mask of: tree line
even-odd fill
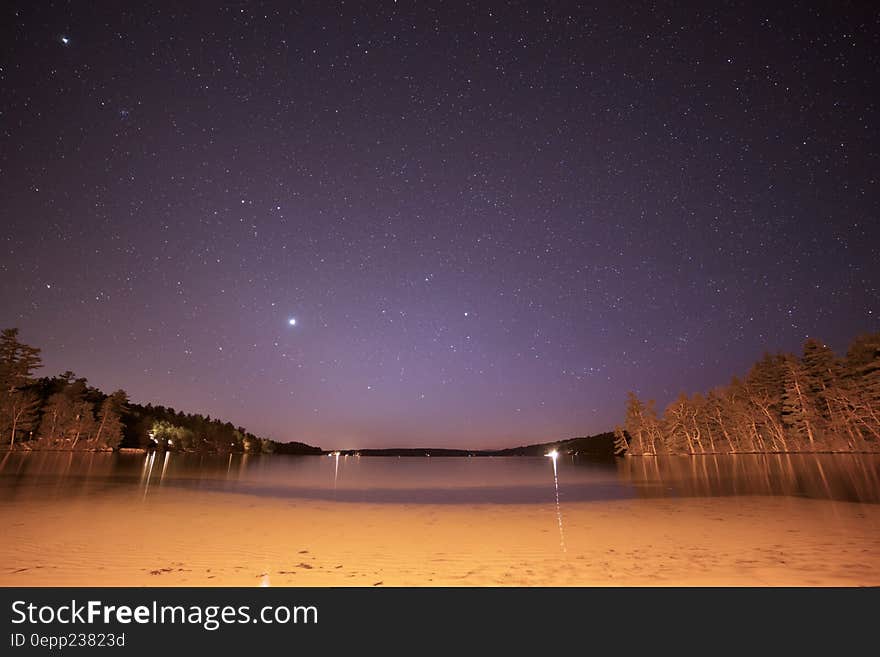
[[[18,330],[13,328],[0,331],[0,444],[9,449],[113,450],[123,447],[206,452],[321,453],[320,449],[300,443],[281,443],[254,435],[243,428],[200,414],[186,413],[159,405],[132,403],[123,389],[107,395],[69,371],[54,377],[35,378],[34,374],[41,365],[40,350],[19,341]]]
[[[618,454],[638,455],[791,452],[880,452],[880,333],[862,335],[854,339],[844,357],[838,358],[828,346],[816,339],[807,339],[801,356],[788,353],[765,354],[742,379],[734,377],[729,385],[717,388],[705,394],[681,395],[659,415],[653,400],[644,402],[631,392],[628,397],[624,424],[615,428],[615,447]]]

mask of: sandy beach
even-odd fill
[[[0,586],[585,586],[748,585],[835,586],[880,585],[880,505],[781,497],[654,499],[571,503],[561,507],[561,522],[554,505],[434,505],[368,504],[272,499],[236,494],[178,491],[139,502],[124,494],[64,502],[15,499],[0,503],[5,530],[0,543]]]

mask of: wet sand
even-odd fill
[[[0,502],[3,534],[0,538],[0,586],[354,586],[739,586],[743,585],[836,586],[880,585],[880,505],[781,497],[668,498],[563,504],[560,522],[554,505],[435,505],[367,504],[270,499],[234,494],[180,491],[139,501],[123,495],[62,501],[18,500]]]

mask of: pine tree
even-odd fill
[[[18,432],[29,432],[35,427],[41,400],[37,393],[28,389],[23,390],[18,390],[10,397],[10,417],[11,421],[10,436],[10,450],[14,447],[16,437]]]
[[[750,419],[754,430],[753,437],[758,444],[759,451],[768,451],[768,442],[773,451],[788,451],[782,417],[782,400],[785,387],[786,365],[786,357],[781,354],[772,355],[765,353],[762,359],[753,366],[746,379],[747,400],[754,408],[755,412]]]
[[[647,435],[647,430],[645,418],[645,407],[634,392],[628,392],[625,423],[625,430],[634,439],[629,447],[629,454],[634,455],[641,455],[646,453]]]
[[[75,448],[82,438],[88,439],[95,431],[96,427],[93,404],[86,399],[87,388],[85,379],[77,379],[68,383],[71,377],[62,379],[62,390],[50,396],[44,409],[40,429],[41,439],[52,444],[59,442],[69,443],[69,447]]]
[[[29,383],[34,372],[41,365],[40,349],[18,342],[18,329],[4,329],[0,334],[0,382],[5,390],[11,387],[20,387]]]
[[[831,387],[839,377],[841,372],[840,363],[829,346],[814,338],[810,338],[805,342],[803,347],[802,364],[811,392],[817,396],[823,391]]]
[[[84,399],[74,405],[75,413],[73,421],[68,433],[72,434],[71,449],[76,447],[80,439],[89,440],[96,428],[96,424],[94,414],[94,405]]]
[[[4,438],[9,437],[10,449],[14,446],[16,433],[21,430],[27,431],[33,428],[36,417],[38,401],[35,397],[35,393],[26,389],[33,381],[32,376],[41,363],[39,349],[25,344],[18,340],[18,329],[11,328],[0,331],[0,433]]]
[[[816,450],[880,451],[880,333],[858,336],[850,346],[845,359],[839,360],[828,346],[816,339],[806,340],[802,357],[789,354],[765,354],[750,370],[744,381],[734,377],[729,385],[714,390],[707,395],[680,396],[667,407],[662,422],[658,421],[651,402],[644,404],[631,392],[628,398],[625,427],[631,438],[628,454],[654,454],[660,451],[692,454],[727,450],[731,452],[754,452]]]
[[[73,404],[69,396],[62,391],[54,394],[50,396],[44,408],[42,419],[39,429],[40,438],[50,444],[54,443],[63,435],[64,429],[68,424],[74,413]]]
[[[806,438],[806,447],[813,452],[818,448],[818,430],[821,417],[815,404],[815,400],[810,396],[805,369],[797,358],[790,356],[786,359],[785,391],[783,397],[783,423],[802,446]]]
[[[809,394],[814,400],[826,433],[826,441],[854,450],[860,441],[859,433],[853,423],[843,394],[842,365],[830,348],[819,340],[809,339],[804,343],[802,363]]]
[[[127,394],[122,390],[118,390],[104,399],[98,413],[98,425],[95,435],[94,441],[97,447],[104,446],[114,450],[121,442],[123,428],[122,417],[128,402]]]
[[[844,378],[849,394],[849,400],[853,407],[853,415],[860,428],[867,434],[871,436],[874,442],[880,441],[880,333],[862,335],[856,338],[851,345],[844,361]]]

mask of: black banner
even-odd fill
[[[335,653],[349,650],[420,653],[428,649],[472,653],[478,650],[548,653],[576,646],[582,651],[613,650],[628,653],[642,650],[708,653],[733,648],[764,653],[770,650],[821,649],[834,653],[861,647],[873,628],[879,600],[878,589],[728,589],[422,588],[372,589],[350,588],[53,588],[0,588],[4,634],[0,654],[80,654],[129,655],[184,654],[196,649],[204,654],[240,654],[256,650],[270,654]]]

